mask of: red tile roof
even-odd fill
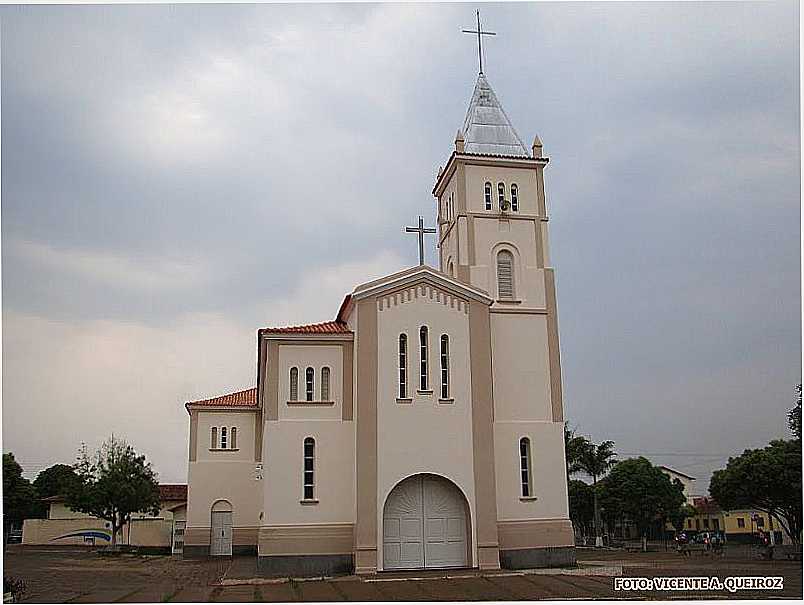
[[[700,513],[717,513],[721,511],[721,509],[717,502],[711,498],[707,497],[695,497],[693,500],[693,507]]]
[[[274,327],[263,328],[258,331],[261,333],[278,333],[276,334],[289,333],[318,334],[350,334],[352,333],[344,322],[338,321],[330,321],[326,322],[296,326]]]
[[[187,501],[187,484],[159,484],[160,494],[160,499],[163,501]]]
[[[256,388],[248,389],[216,397],[203,400],[187,402],[184,406],[199,406],[222,407],[248,407],[257,405]]]

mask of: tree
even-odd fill
[[[112,529],[112,550],[117,548],[117,535],[124,525],[130,521],[132,513],[158,514],[160,506],[160,497],[156,474],[144,455],[137,455],[133,448],[123,440],[112,436],[102,444],[93,457],[89,456],[85,444],[81,449],[75,467],[78,480],[67,495],[67,506],[74,510],[87,513],[110,522]]]
[[[12,453],[3,453],[3,519],[4,543],[6,543],[9,530],[13,526],[19,526],[29,514],[36,501],[36,492],[29,480],[23,477],[22,469]]]
[[[697,512],[695,508],[684,502],[677,510],[669,512],[668,519],[678,533],[685,529],[685,522],[687,518],[690,518],[695,516]]]
[[[794,543],[799,544],[802,528],[802,462],[800,441],[775,440],[763,449],[746,449],[741,456],[729,458],[726,468],[715,471],[710,482],[710,494],[724,509],[751,508],[760,510],[775,518]]]
[[[634,522],[645,544],[648,530],[651,526],[660,522],[664,523],[678,514],[678,510],[686,501],[680,481],[673,481],[661,470],[644,457],[637,457],[618,462],[611,471],[599,484],[599,500],[608,512],[614,511]]]
[[[579,451],[577,469],[586,473],[593,478],[594,522],[596,546],[602,546],[602,537],[600,531],[600,521],[597,484],[599,478],[603,476],[616,462],[616,455],[613,441],[605,441],[597,445],[584,438],[582,443],[578,445]]]
[[[802,384],[800,384],[795,387],[796,395],[796,402],[793,408],[788,413],[788,425],[795,439],[801,440],[801,423],[802,401]]]
[[[35,510],[37,517],[46,517],[47,505],[41,499],[53,496],[64,496],[73,489],[78,480],[78,477],[73,467],[65,464],[55,464],[44,470],[39,473],[33,483],[34,488],[36,489],[38,500]]]
[[[594,515],[594,499],[593,488],[588,484],[583,481],[577,480],[571,480],[568,484],[569,515],[576,532],[584,536],[588,536]]]
[[[575,429],[571,429],[568,422],[565,422],[564,427],[565,455],[568,481],[571,475],[582,470],[580,464],[580,457],[587,441],[583,436],[576,436]]]

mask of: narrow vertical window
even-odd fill
[[[407,398],[407,338],[406,334],[399,334],[399,398],[403,399]]]
[[[513,211],[518,211],[518,186],[515,184],[511,184],[511,206]]]
[[[306,401],[314,401],[314,370],[312,367],[308,367],[305,374],[306,384]]]
[[[504,184],[501,182],[499,183],[498,184],[498,198],[499,206],[501,210],[504,208],[505,194],[505,188]]]
[[[485,182],[485,188],[484,192],[485,196],[485,210],[492,210],[492,186],[490,182]]]
[[[426,326],[422,326],[420,329],[420,391],[427,391],[429,383],[428,378],[428,330]]]
[[[446,335],[442,335],[440,339],[441,392],[441,399],[449,399],[449,337]]]
[[[226,449],[227,447],[227,428],[225,427],[221,427],[221,440],[220,445],[221,449]]]
[[[218,431],[217,427],[212,427],[211,430],[211,441],[210,448],[213,449],[217,449],[218,445]]]
[[[303,496],[304,500],[314,500],[314,469],[315,447],[315,441],[311,436],[304,439],[303,454]]]
[[[329,385],[330,375],[330,371],[329,367],[323,367],[321,371],[321,401],[330,401]]]
[[[531,497],[533,493],[532,486],[531,461],[530,440],[527,438],[522,438],[519,443],[520,451],[521,492],[522,497]]]
[[[514,283],[513,260],[513,255],[508,250],[503,250],[498,253],[497,259],[498,294],[500,299],[505,299],[510,300],[514,298]]]
[[[237,428],[235,427],[231,427],[230,438],[230,448],[233,449],[237,449]]]
[[[290,401],[298,401],[298,368],[293,366],[290,370]]]

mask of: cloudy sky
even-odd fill
[[[475,40],[459,30],[474,25],[474,5],[44,6],[2,7],[2,248],[3,440],[30,475],[55,462],[71,462],[81,441],[96,445],[113,430],[151,458],[164,481],[186,481],[188,421],[182,402],[254,385],[255,332],[258,327],[330,319],[353,285],[416,263],[416,243],[401,230],[421,213],[433,223],[431,187],[464,115],[477,72]],[[752,3],[526,3],[481,5],[484,25],[499,34],[486,42],[486,74],[525,142],[538,133],[551,160],[547,173],[552,253],[557,279],[566,416],[594,440],[614,439],[623,455],[642,454],[706,480],[728,455],[786,435],[785,417],[801,367],[798,5],[793,1]],[[429,241],[428,260],[435,262],[434,242]]]

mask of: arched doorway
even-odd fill
[[[396,485],[387,497],[383,511],[383,569],[395,569],[470,567],[469,542],[470,531],[468,505],[460,489],[447,479],[435,475],[421,474],[407,478]]]
[[[211,513],[211,532],[210,555],[215,556],[228,556],[232,554],[232,506],[227,500],[219,500],[212,504]]]

